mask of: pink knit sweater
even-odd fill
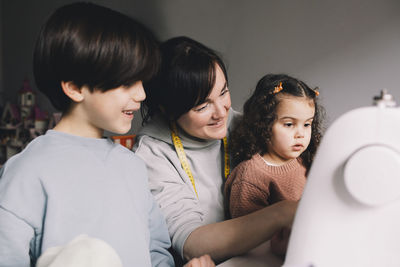
[[[233,171],[228,178],[225,185],[225,193],[230,212],[232,218],[242,216],[260,209],[266,206],[282,200],[300,200],[306,180],[306,168],[301,164],[300,159],[294,159],[281,166],[268,166],[260,155],[256,154],[249,160],[240,163]]]

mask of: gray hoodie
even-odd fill
[[[223,190],[224,184],[223,146],[221,140],[204,140],[190,136],[178,127],[178,134],[181,139],[195,182],[198,198],[188,176],[182,168],[178,157],[172,142],[170,130],[167,122],[160,117],[155,117],[139,132],[136,144],[133,149],[145,162],[148,168],[149,186],[166,219],[173,247],[182,257],[184,243],[191,232],[200,226],[225,220],[224,213]],[[236,121],[239,114],[231,108],[228,119],[228,130],[232,127],[234,121]]]

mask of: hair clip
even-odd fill
[[[313,92],[314,90],[315,96],[319,96],[320,92],[319,94],[319,91],[316,91],[320,88],[318,87],[314,88],[316,89],[312,89]]]
[[[282,82],[280,82],[278,86],[275,86],[274,90],[271,92],[274,94],[279,93],[282,89],[283,91]]]

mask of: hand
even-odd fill
[[[280,219],[281,219],[282,227],[284,227],[291,228],[297,208],[298,204],[298,201],[294,201],[284,200],[286,201],[281,201],[274,204],[274,206],[276,206],[279,211]]]
[[[282,229],[276,233],[274,235],[271,239],[270,246],[271,244],[271,252],[276,255],[282,258],[284,258],[286,254],[289,239],[290,235],[290,229],[288,228],[284,228]]]
[[[188,263],[183,266],[186,267],[215,267],[215,264],[209,255],[204,255],[198,258],[194,258],[188,262]]]

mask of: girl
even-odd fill
[[[225,192],[229,206],[230,215],[234,218],[248,214],[282,200],[291,200],[296,201],[300,199],[306,180],[306,175],[321,138],[322,126],[322,109],[317,100],[319,92],[311,88],[301,81],[283,74],[278,75],[270,74],[263,77],[258,83],[255,91],[245,104],[243,115],[232,133],[230,146],[234,164],[240,163],[232,172],[225,185]],[[272,250],[278,254],[284,254],[288,235],[287,231],[282,231],[280,236],[272,240]]]
[[[318,91],[307,86],[304,82],[283,74],[279,75],[270,74],[263,77],[258,83],[255,91],[245,104],[242,117],[232,133],[230,146],[234,163],[239,164],[233,171],[224,186],[228,200],[231,217],[238,217],[255,211],[282,200],[299,200],[306,180],[306,173],[309,168],[321,138],[322,126],[321,108],[317,100]]]

